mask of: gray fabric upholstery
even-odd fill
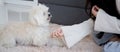
[[[60,24],[63,25],[68,25],[77,24],[82,22],[88,19],[89,18],[85,12],[85,8],[84,10],[85,4],[85,0],[39,0],[39,2],[44,4],[48,6],[49,8],[50,6],[50,11],[53,17],[51,18],[51,22],[54,23]]]
[[[84,7],[85,5],[85,0],[39,0],[40,3],[52,4],[59,5],[69,6],[74,7]]]

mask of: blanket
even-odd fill
[[[102,48],[96,45],[96,44],[93,40],[91,36],[92,35],[89,35],[84,38],[79,42],[77,44],[70,48],[64,47],[58,47],[54,46],[52,47],[44,46],[40,47],[30,46],[21,46],[19,45],[15,47],[8,48],[0,47],[0,52],[102,52]],[[56,29],[60,27],[62,25],[52,24],[50,26],[51,32]]]

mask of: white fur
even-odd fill
[[[49,20],[46,19],[49,17],[48,14],[49,13],[48,10],[49,8],[42,4],[39,4],[39,6],[34,6],[32,10],[31,9],[30,14],[29,21],[27,22],[19,22],[7,24],[3,30],[1,30],[0,35],[0,46],[7,47],[13,47],[17,45],[31,45],[40,46],[48,44],[46,45],[52,45],[48,43],[54,43],[54,40],[53,41],[51,37],[50,39],[49,23]],[[62,45],[59,41],[57,42],[56,40],[55,44],[56,42],[56,45]]]

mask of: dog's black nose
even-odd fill
[[[47,15],[51,18],[53,16],[50,14]]]
[[[52,16],[51,14],[48,14],[48,16],[47,20],[50,20]]]
[[[48,14],[48,16],[51,16],[51,14]]]

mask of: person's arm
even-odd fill
[[[82,39],[93,31],[93,20],[91,19],[88,20],[83,22],[82,23],[70,26],[64,26],[60,28],[62,28],[62,32],[63,32],[66,44],[68,47],[69,48],[73,46],[73,45],[77,43]]]
[[[95,23],[94,30],[99,31],[107,32],[120,34],[120,20],[113,16],[111,16],[104,11],[105,10],[100,9],[99,10],[96,17]]]

